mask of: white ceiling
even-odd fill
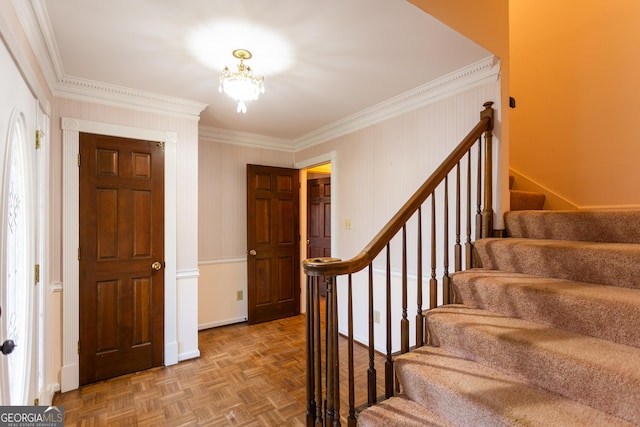
[[[489,52],[457,33],[405,0],[48,0],[44,0],[45,8],[40,9],[40,24],[48,44],[58,81],[79,79],[207,104],[200,118],[200,127],[244,132],[291,141],[490,56]],[[218,92],[219,74],[224,66],[235,67],[237,61],[230,53],[237,48],[249,49],[254,55],[248,63],[256,74],[265,76],[265,94],[249,105],[247,114],[238,114],[231,98]]]

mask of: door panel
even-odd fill
[[[162,147],[152,142],[80,133],[80,385],[161,365],[164,359],[164,274],[162,269],[164,257],[164,155]],[[159,270],[151,267],[157,261]]]
[[[299,275],[300,271],[299,242],[299,179],[297,170],[254,165],[247,165],[247,205],[248,283],[248,319],[250,323],[258,323],[299,314],[300,306],[300,292]]]

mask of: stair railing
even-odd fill
[[[303,268],[307,278],[306,320],[307,392],[307,407],[306,418],[308,426],[341,425],[339,329],[338,324],[337,276],[346,276],[347,296],[347,338],[348,426],[356,426],[353,299],[353,274],[368,268],[368,332],[367,407],[376,404],[378,400],[377,372],[375,364],[374,325],[374,261],[386,248],[385,272],[386,344],[384,379],[384,398],[392,397],[397,390],[393,367],[395,353],[392,348],[391,301],[392,290],[391,269],[391,242],[397,235],[401,236],[401,286],[402,318],[400,322],[400,354],[410,351],[408,305],[407,224],[412,218],[416,223],[417,242],[415,270],[417,311],[415,322],[415,348],[425,345],[423,302],[423,280],[422,209],[428,198],[432,199],[426,210],[431,218],[430,246],[426,250],[430,252],[431,273],[428,285],[428,308],[437,307],[439,294],[443,304],[451,303],[452,297],[449,282],[449,258],[451,253],[454,259],[454,271],[461,271],[464,258],[466,268],[472,268],[472,235],[475,228],[475,239],[491,235],[493,231],[492,186],[492,134],[494,118],[493,102],[486,102],[478,123],[406,203],[362,251],[352,259],[344,261],[333,258],[314,258],[303,261]],[[437,230],[442,235],[442,281],[437,280]],[[449,175],[455,175],[455,216],[449,212]],[[321,316],[321,300],[319,286],[321,276],[326,280],[325,314]],[[462,208],[466,211],[466,237],[464,256],[461,241]],[[436,224],[437,212],[437,192],[442,195],[442,224]],[[461,165],[466,157],[466,179],[461,179]],[[472,199],[475,193],[475,220],[472,225]],[[455,217],[455,230],[450,230],[450,215]],[[472,152],[476,153],[476,166],[472,169]],[[462,190],[467,194],[464,200],[460,197]]]

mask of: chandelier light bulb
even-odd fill
[[[260,94],[264,92],[264,77],[260,77],[254,76],[251,68],[243,62],[249,59],[253,56],[248,50],[242,49],[237,49],[233,51],[233,56],[239,59],[240,61],[235,72],[231,72],[226,66],[220,76],[219,92],[224,92],[237,102],[237,113],[246,113],[247,107],[247,102],[257,100]]]

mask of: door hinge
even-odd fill
[[[34,271],[35,279],[35,284],[38,284],[40,281],[40,268],[39,264],[36,264],[35,267]]]
[[[77,353],[80,354],[80,341],[78,341],[77,344]]]
[[[78,248],[77,255],[78,260],[82,259],[81,258],[81,252],[80,248]]]
[[[39,399],[37,398],[35,399],[34,400],[34,406],[39,406]]]
[[[77,164],[79,168],[81,164],[81,157],[79,153],[78,152],[77,159]]]
[[[41,135],[40,130],[36,130],[35,133],[35,147],[36,149],[40,149],[41,147]]]

